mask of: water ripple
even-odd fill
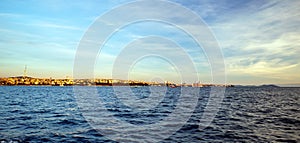
[[[218,113],[210,126],[200,131],[198,125],[209,97],[210,88],[201,88],[197,107],[188,121],[182,128],[162,142],[300,142],[300,88],[251,88],[227,88],[225,97]],[[114,142],[103,136],[90,126],[81,113],[74,98],[72,87],[50,87],[0,86],[0,143],[37,142]],[[167,94],[161,102],[155,107],[149,110],[136,110],[123,104],[113,93],[112,87],[97,87],[99,93],[105,102],[107,110],[112,113],[114,117],[125,122],[137,125],[150,125],[160,121],[169,115],[176,106],[180,92],[180,88],[168,89]],[[148,87],[132,88],[134,95],[141,99],[147,98],[151,93]],[[135,138],[143,138],[143,134],[126,138],[125,142],[136,142]],[[92,115],[96,115],[98,110],[105,110],[104,109],[88,109],[83,112],[88,112]],[[170,123],[166,125],[172,127],[175,123]],[[156,136],[163,136],[158,134]]]

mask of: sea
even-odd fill
[[[225,89],[225,94],[213,119],[206,128],[199,128],[199,124],[205,108],[209,100],[211,88],[210,87],[200,88],[195,108],[184,124],[179,128],[170,134],[163,136],[159,142],[165,143],[174,142],[257,142],[300,142],[300,88],[295,87],[291,88],[285,87],[230,87]],[[144,132],[137,136],[128,136],[123,132],[114,132],[114,134],[125,134],[118,137],[127,137],[123,141],[110,137],[107,132],[102,132],[84,115],[89,110],[83,110],[79,104],[74,92],[74,87],[34,86],[0,86],[0,143],[39,142],[137,142],[141,142],[143,137],[148,135]],[[183,88],[188,91],[194,87],[181,87],[176,88],[156,87],[159,88],[166,88],[162,99],[150,109],[136,110],[125,107],[131,105],[119,104],[115,104],[123,101],[116,98],[113,87],[93,87],[97,91],[99,99],[104,98],[103,102],[110,102],[105,106],[107,114],[111,114],[118,121],[123,122],[129,125],[150,127],[170,116],[178,105],[179,99]],[[146,99],[151,93],[150,87],[129,87],[133,95],[125,95],[128,96],[135,96],[135,98]],[[105,118],[108,117],[101,112],[102,120],[101,128],[115,128],[110,124],[105,124]],[[122,130],[134,131],[132,128]],[[170,127],[175,124],[170,122]],[[178,115],[185,114],[179,112]],[[121,91],[117,94],[123,94]],[[84,88],[92,88],[90,87],[81,87]],[[152,142],[148,140],[144,142]]]

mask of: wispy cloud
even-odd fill
[[[0,13],[0,17],[14,18],[18,18],[24,16],[22,14],[12,13]]]
[[[298,54],[300,51],[300,30],[299,28],[300,18],[299,14],[300,10],[297,5],[299,5],[299,1],[266,1],[260,6],[252,6],[256,5],[256,1],[247,4],[249,9],[245,9],[239,13],[231,14],[231,17],[223,17],[222,20],[212,24],[213,30],[214,30],[221,45],[224,49],[225,58],[227,65],[228,74],[234,75],[235,74],[253,75],[263,77],[268,77],[273,78],[286,77],[286,73],[294,69],[300,70],[298,66],[299,62],[300,62]],[[288,80],[296,80],[290,78]]]
[[[38,23],[30,24],[33,26],[37,26],[47,28],[61,29],[68,30],[74,30],[83,31],[83,29],[75,26],[63,25],[51,23],[45,22],[42,22]]]

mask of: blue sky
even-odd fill
[[[281,84],[300,83],[300,47],[300,7],[300,1],[290,0],[283,1],[279,0],[207,0],[175,0],[174,2],[191,10],[200,16],[211,30],[215,36],[223,52],[227,78],[227,83],[238,84],[259,84],[270,83]],[[88,28],[97,18],[114,8],[133,1],[58,1],[54,0],[44,1],[18,1],[2,0],[0,6],[0,47],[1,51],[0,72],[0,77],[23,75],[24,66],[28,65],[28,75],[35,77],[45,77],[62,78],[73,75],[74,59],[79,42]],[[131,66],[128,76],[133,79],[145,80],[147,81],[158,78],[165,80],[177,82],[194,82],[198,80],[209,84],[212,80],[210,64],[201,46],[197,45],[193,39],[176,27],[160,22],[147,21],[138,23],[133,23],[124,27],[111,36],[99,54],[95,66],[95,77],[108,78],[114,76],[112,72],[115,60],[131,42],[133,47],[143,47],[145,51],[151,46],[155,50],[165,50],[170,51],[170,58],[174,57],[175,62],[181,63],[182,67],[175,67],[166,59],[156,56],[142,58]],[[180,80],[180,68],[188,68],[180,59],[180,55],[188,55],[192,61],[199,75],[199,79],[193,79],[192,75],[187,81]],[[166,37],[172,42],[166,43],[161,43],[150,38],[140,39],[151,35]],[[170,16],[183,15],[174,9]],[[126,12],[111,19],[126,17]],[[175,43],[184,50],[176,49]],[[133,52],[129,55],[133,55],[139,52]],[[159,10],[152,13],[159,14]],[[186,21],[179,21],[184,25]]]

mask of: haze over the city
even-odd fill
[[[300,56],[300,30],[299,26],[300,20],[300,1],[294,0],[211,0],[173,0],[178,4],[191,10],[200,16],[214,35],[223,53],[226,70],[226,82],[232,84],[300,84]],[[60,1],[56,0],[36,1],[18,1],[2,0],[0,6],[0,47],[1,51],[0,72],[0,77],[18,76],[23,75],[25,65],[27,65],[27,76],[49,78],[62,78],[73,76],[74,59],[79,42],[90,25],[100,16],[114,8],[133,1],[101,1]],[[135,41],[131,48],[144,48],[150,51],[170,51],[167,53],[175,58],[182,53],[189,55],[198,73],[200,82],[210,83],[212,79],[211,74],[211,67],[204,51],[192,38],[176,26],[156,21],[145,21],[130,24],[120,29],[107,40],[95,62],[95,78],[111,78],[115,60],[129,43]],[[199,79],[189,79],[189,81],[180,81],[180,76],[177,68],[162,57],[156,56],[149,56],[141,59],[132,65],[128,76],[133,79],[150,81],[148,80],[159,79],[177,82],[186,82],[193,83]],[[167,37],[177,44],[160,41],[154,38],[139,40],[152,35],[160,37]],[[183,15],[174,9],[170,16],[175,18]],[[125,17],[133,11],[128,11],[128,14],[124,13],[112,18]],[[164,9],[171,10],[161,5],[155,5]],[[183,25],[189,22],[177,20]],[[131,57],[139,52],[130,52]],[[161,11],[150,11],[159,15]],[[176,46],[182,48],[183,52],[175,48]],[[136,9],[142,10],[143,6]],[[197,26],[193,29],[197,32]],[[177,58],[179,63],[181,58]]]

